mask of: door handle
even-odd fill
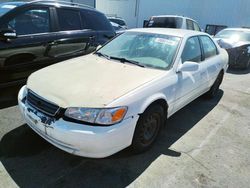
[[[48,42],[48,46],[58,45],[57,44],[57,42],[55,41],[51,41],[53,42]]]

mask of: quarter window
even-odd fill
[[[205,58],[208,58],[216,55],[217,54],[217,50],[216,46],[212,40],[207,36],[202,36],[200,37],[202,45],[204,50],[204,54]]]
[[[188,61],[199,62],[201,61],[201,50],[198,37],[191,37],[193,38],[189,38],[186,43],[181,57],[182,58],[182,62]]]
[[[49,9],[34,9],[26,11],[25,12],[18,15],[13,19],[8,22],[8,28],[16,31],[17,35],[25,35],[32,34],[45,33],[50,31],[49,11],[47,10]]]
[[[188,19],[186,20],[187,24],[186,22],[187,26],[187,29],[190,30],[194,30],[193,23],[191,20]]]
[[[197,23],[193,22],[194,26],[194,30],[197,31],[201,31],[201,30]]]
[[[61,31],[79,30],[81,30],[81,24],[80,13],[78,11],[66,9],[57,9],[57,13],[58,17],[59,25]]]

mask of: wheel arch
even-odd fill
[[[157,104],[161,105],[163,107],[166,114],[167,116],[169,106],[167,100],[166,96],[163,94],[156,94],[158,95],[154,95],[145,100],[145,101],[142,105],[139,112],[139,115],[144,113],[150,106]]]

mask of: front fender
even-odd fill
[[[162,93],[157,93],[153,95],[148,97],[142,104],[139,109],[139,114],[141,114],[154,102],[158,100],[163,100],[161,99],[165,100],[165,101],[168,105],[166,96]]]

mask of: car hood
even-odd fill
[[[40,70],[34,73],[28,78],[27,87],[40,96],[64,108],[71,107],[104,107],[116,99],[124,95],[138,87],[148,82],[165,73],[166,71],[141,67],[129,64],[124,64],[117,61],[109,60],[93,54],[76,58],[59,63],[53,65]]]
[[[250,45],[250,42],[248,41],[236,41],[228,39],[216,38],[214,38],[215,40],[220,46],[221,47],[225,49],[237,48],[238,47],[245,45]]]

